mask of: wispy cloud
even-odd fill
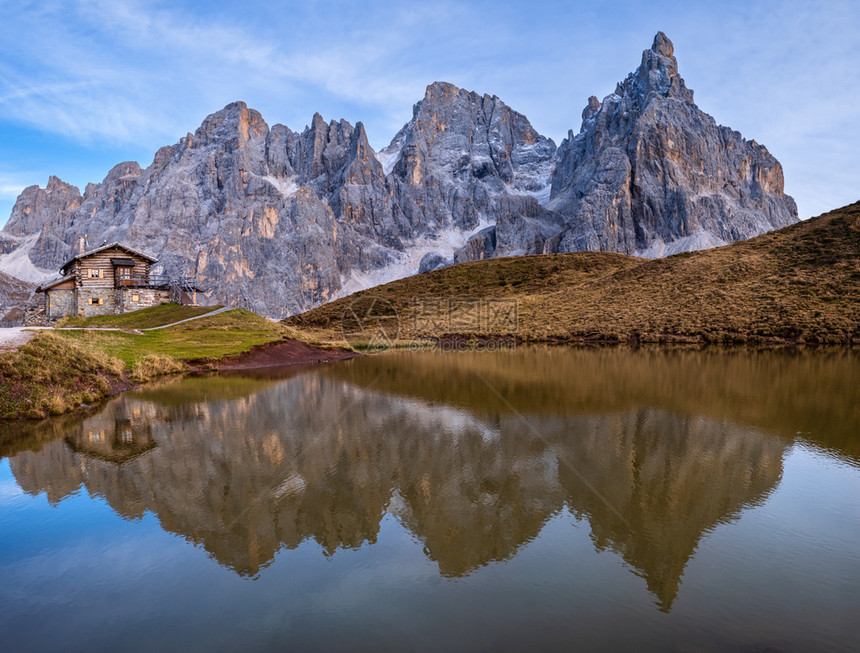
[[[13,200],[17,198],[19,194],[25,189],[25,185],[7,184],[0,182],[0,198],[8,200]]]
[[[538,130],[558,140],[570,129],[578,130],[582,108],[588,95],[605,96],[634,66],[656,30],[664,29],[675,42],[681,70],[703,108],[723,122],[766,144],[785,165],[789,191],[797,195],[803,216],[855,199],[851,172],[860,167],[860,91],[851,83],[860,54],[860,6],[847,0],[832,0],[826,11],[801,0],[751,5],[740,0],[727,0],[728,4],[692,5],[678,1],[612,6],[591,2],[476,0],[466,3],[450,0],[274,3],[238,11],[234,2],[211,0],[203,5],[175,0],[20,0],[3,4],[0,32],[0,130],[22,124],[93,149],[103,146],[153,150],[194,129],[207,114],[238,98],[246,101],[271,122],[280,121],[300,130],[318,110],[326,117],[365,121],[373,146],[383,147],[410,115],[426,84],[441,79],[481,92],[494,93],[529,117]],[[105,171],[116,161],[105,161]]]
[[[18,196],[28,185],[27,180],[33,177],[32,172],[8,172],[0,170],[0,200],[10,201],[14,201]],[[41,182],[44,184],[47,178]]]
[[[321,48],[311,39],[288,35],[280,42],[272,41],[245,26],[204,19],[178,9],[152,3],[81,0],[73,3],[47,3],[34,14],[29,4],[11,12],[0,48],[5,55],[0,70],[0,109],[4,118],[17,120],[80,140],[103,138],[147,144],[190,127],[187,114],[213,111],[228,101],[252,96],[270,104],[300,96],[329,96],[360,105],[386,106],[395,103],[408,106],[415,100],[416,80],[404,81],[394,55],[411,45],[407,36],[423,13],[390,13],[390,31],[375,39],[358,33],[337,39],[335,48]]]
[[[32,177],[26,173],[6,174],[0,171],[0,229],[10,214],[15,202],[20,194],[28,185],[25,179]]]

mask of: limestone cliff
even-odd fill
[[[718,124],[694,104],[693,94],[679,74],[672,42],[660,31],[649,50],[643,52],[641,65],[601,101],[591,96],[582,115],[582,128],[576,136],[571,132],[558,149],[549,208],[564,216],[564,230],[546,246],[547,251],[605,250],[652,257],[722,245],[792,224],[798,220],[795,201],[784,193],[782,167],[763,145],[745,139],[737,132]]]
[[[546,192],[555,146],[499,100],[462,91],[448,84],[433,84],[415,108],[415,115],[383,153],[374,153],[362,123],[326,122],[317,114],[301,133],[277,124],[270,129],[259,113],[239,101],[207,117],[201,126],[172,146],[161,148],[145,171],[132,162],[117,165],[100,184],[89,184],[83,193],[53,177],[46,188],[30,187],[21,195],[2,234],[2,265],[17,262],[9,272],[36,281],[48,276],[70,256],[77,236],[86,235],[93,246],[105,241],[122,241],[155,255],[166,273],[198,276],[213,300],[241,305],[278,318],[318,304],[386,276],[394,278],[417,272],[421,254],[438,249],[449,259],[475,229],[495,223],[503,213],[540,210],[529,193]]]
[[[580,250],[603,250],[654,256],[724,244],[796,222],[796,204],[783,193],[782,167],[764,147],[717,123],[697,107],[678,70],[671,42],[660,32],[638,68],[601,102],[590,98],[579,135],[570,134],[559,147],[536,131],[526,118],[494,96],[481,95],[439,82],[429,85],[411,118],[387,147],[375,153],[362,123],[326,122],[318,113],[300,133],[280,124],[269,127],[260,114],[239,101],[207,117],[195,132],[159,150],[145,171],[135,162],[119,163],[100,184],[88,184],[84,193],[52,176],[46,188],[30,187],[21,194],[0,237],[0,270],[28,281],[43,281],[69,257],[78,235],[87,235],[92,246],[119,240],[157,256],[165,273],[198,277],[212,301],[242,306],[272,317],[283,317],[360,289],[452,263],[489,257]]]

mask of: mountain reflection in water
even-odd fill
[[[212,377],[177,380],[115,398],[92,416],[51,421],[20,436],[17,455],[4,435],[12,472],[21,488],[55,503],[83,488],[104,499],[119,514],[132,520],[153,512],[163,528],[204,548],[219,563],[243,576],[256,577],[282,548],[293,549],[310,537],[327,553],[375,543],[383,516],[392,514],[419,539],[443,576],[462,577],[489,563],[510,558],[564,508],[589,524],[595,548],[615,551],[643,578],[662,610],[670,610],[687,563],[703,535],[764,500],[780,481],[784,456],[801,425],[810,441],[857,465],[858,404],[844,399],[859,386],[857,357],[849,353],[809,355],[776,353],[601,351],[529,348],[518,352],[441,354],[391,353],[308,369],[287,370],[285,378]],[[501,392],[515,410],[503,403],[486,384]]]

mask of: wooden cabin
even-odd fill
[[[196,304],[198,288],[183,279],[174,279],[166,275],[151,275],[151,268],[157,259],[119,243],[111,243],[90,251],[82,251],[64,264],[60,271],[61,278],[37,287],[37,292],[45,292],[45,319],[50,322],[66,316],[84,316],[120,314],[164,303],[175,302],[189,304]]]

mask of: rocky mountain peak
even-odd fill
[[[531,167],[521,185],[523,190],[537,192],[546,185],[556,144],[537,133],[525,116],[511,109],[495,95],[481,95],[446,82],[435,82],[427,87],[424,99],[415,105],[412,119],[396,137],[387,151],[396,143],[401,143],[399,161],[395,173],[414,184],[420,184],[428,176],[449,175],[458,180],[480,179],[488,181],[498,190],[518,180],[516,173],[521,162]]]
[[[649,94],[657,94],[674,97],[693,103],[693,92],[685,87],[684,80],[679,76],[677,60],[674,55],[674,47],[671,41],[663,32],[658,32],[650,49],[643,52],[641,64],[637,70],[633,73],[621,84],[622,92],[628,91],[638,95],[640,101],[647,102]]]
[[[286,142],[287,156],[293,170],[302,184],[309,184],[322,192],[330,192],[333,183],[342,173],[348,157],[349,146],[355,128],[346,120],[332,120],[327,122],[319,113],[315,113],[310,124],[303,132],[292,137]]]
[[[738,133],[720,126],[694,104],[693,94],[679,74],[673,44],[663,32],[657,32],[651,47],[643,52],[640,65],[600,103],[592,96],[585,108],[580,132],[565,139],[559,147],[552,182],[552,200],[548,206],[563,215],[567,226],[557,245],[561,251],[598,249],[658,257],[678,251],[717,246],[797,222],[797,211],[793,200],[784,194],[781,165],[762,147],[745,139]]]
[[[17,199],[9,219],[1,232],[13,236],[27,236],[38,232],[59,213],[76,208],[80,205],[82,197],[78,188],[52,175],[44,189],[36,185],[25,188]]]
[[[601,108],[601,103],[596,96],[590,96],[586,106],[582,113],[582,120],[586,121],[594,117]]]
[[[449,82],[437,81],[428,85],[425,90],[425,95],[424,99],[433,102],[444,102],[449,101],[462,90]]]
[[[654,38],[651,48],[652,52],[661,56],[670,58],[674,58],[674,47],[672,42],[663,31],[658,31]]]
[[[69,189],[76,188],[66,183],[56,176],[50,175],[46,186],[45,191],[49,193],[57,191],[61,192],[65,192]]]
[[[639,67],[622,81],[617,84],[614,92],[604,98],[602,102],[595,96],[590,97],[582,113],[582,122],[581,132],[589,132],[588,123],[593,122],[604,125],[613,121],[622,121],[630,124],[657,98],[667,98],[693,104],[693,91],[687,88],[683,79],[679,74],[677,61],[674,55],[674,47],[671,41],[663,32],[658,32],[654,39],[651,48],[643,51]],[[606,130],[598,128],[598,136]]]
[[[377,180],[381,180],[384,175],[382,165],[377,159],[369,143],[364,124],[360,121],[356,123],[349,142],[348,151],[348,157],[345,169],[344,182],[348,184],[370,184]]]
[[[193,147],[204,147],[216,142],[233,142],[240,146],[245,142],[265,135],[269,128],[258,111],[248,108],[245,102],[237,101],[206,117],[201,125],[195,132],[189,145]]]
[[[105,182],[112,181],[128,181],[140,176],[143,171],[137,161],[127,161],[116,165],[110,170],[105,178]]]
[[[325,128],[327,124],[321,113],[315,112],[312,118],[310,126],[305,128],[313,131],[317,131]]]

